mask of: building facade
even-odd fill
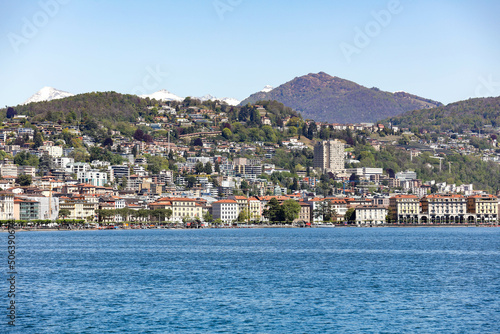
[[[336,173],[340,173],[344,171],[344,144],[337,140],[329,140],[327,141],[321,141],[316,144],[314,148],[314,168],[319,168],[325,173],[331,172]]]

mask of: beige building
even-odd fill
[[[318,168],[322,170],[323,173],[333,172],[334,173],[340,173],[345,170],[344,165],[344,143],[337,140],[329,140],[327,141],[321,141],[316,144],[314,148],[314,168]]]
[[[449,195],[431,194],[421,199],[422,210],[420,222],[423,223],[463,223],[468,219],[467,210],[467,202],[465,197],[461,195]]]
[[[475,195],[467,198],[467,212],[475,215],[476,222],[480,223],[483,222],[496,222],[498,219],[498,197],[491,195]]]
[[[91,221],[95,219],[96,215],[96,211],[98,208],[98,202],[94,199],[90,199],[83,197],[73,197],[75,198],[60,197],[59,208],[61,210],[65,209],[69,211],[69,215],[64,218],[71,219],[82,219]]]
[[[391,222],[406,223],[418,223],[418,217],[420,209],[420,202],[418,197],[414,195],[397,195],[390,198],[389,203],[390,216]]]
[[[189,218],[197,218],[201,220],[203,215],[203,210],[202,205],[196,202],[196,200],[190,198],[186,198],[166,197],[167,198],[162,198],[157,201],[160,202],[171,202],[172,218],[174,220],[180,221],[184,218],[188,219]]]

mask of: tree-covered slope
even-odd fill
[[[443,106],[425,110],[416,110],[405,113],[401,115],[389,118],[384,121],[386,123],[391,122],[394,126],[423,129],[430,131],[445,131],[462,132],[466,130],[477,130],[485,125],[489,125],[496,127],[500,127],[500,97],[492,97],[490,98],[478,98],[461,101]]]
[[[81,94],[61,99],[32,103],[25,105],[19,105],[15,107],[17,114],[30,116],[33,121],[66,119],[66,117],[82,118],[89,117],[98,120],[123,121],[128,121],[133,122],[139,114],[147,111],[147,106],[154,104],[148,99],[143,99],[133,95],[129,95],[112,92],[93,92],[91,93]],[[5,113],[5,108],[0,112]]]

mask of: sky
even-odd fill
[[[143,1],[121,0],[25,0],[23,1],[0,1],[0,106],[14,106],[23,102],[45,85],[76,94],[97,91],[114,91],[122,93],[145,94],[164,89],[183,97],[210,94],[219,97],[232,97],[241,100],[269,85],[276,87],[296,77],[320,71],[370,87],[392,92],[404,91],[445,103],[485,96],[500,96],[500,19],[500,2],[496,0],[454,1],[406,0],[360,0],[356,1],[332,0],[182,0]]]

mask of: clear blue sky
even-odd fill
[[[22,1],[3,1],[0,8],[0,105],[18,105],[44,86],[50,86],[76,94],[92,91],[113,91],[128,93],[143,91],[150,93],[164,88],[180,96],[199,96],[209,93],[216,96],[242,99],[268,85],[277,86],[301,75],[321,71],[371,87],[375,86],[386,91],[405,91],[447,103],[479,96],[500,96],[500,19],[500,2],[496,0],[462,1],[401,0],[397,7],[391,1],[275,0],[164,0],[160,1],[102,0],[27,0]],[[382,24],[376,22],[372,11],[389,13],[391,17],[383,16]],[[368,40],[356,39],[358,27],[363,33],[369,32]],[[341,46],[357,48],[348,58]],[[153,76],[148,73],[159,69],[161,73]]]

